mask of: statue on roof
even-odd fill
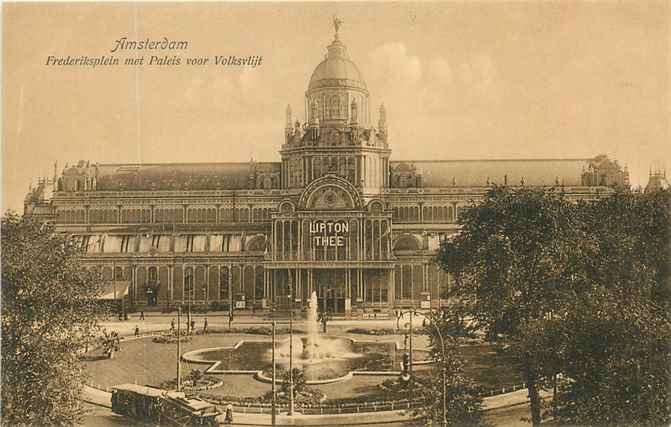
[[[343,23],[343,21],[336,16],[334,15],[333,19],[333,23],[335,30],[335,39],[337,40],[340,27]]]

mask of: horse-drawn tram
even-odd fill
[[[184,393],[166,391],[150,387],[131,384],[125,384],[113,387],[112,398],[112,411],[116,413],[144,421],[163,425],[186,426],[218,426],[219,424],[216,419],[220,414],[216,406],[197,398],[186,398]]]

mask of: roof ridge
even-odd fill
[[[154,166],[201,166],[238,165],[248,165],[250,164],[249,160],[244,162],[188,162],[176,163],[172,162],[160,163],[98,163],[97,166],[131,167]],[[254,161],[254,164],[281,164],[281,162],[262,162]]]
[[[390,163],[396,163],[407,162],[420,163],[465,162],[506,162],[521,161],[525,162],[542,161],[590,161],[595,158],[518,158],[516,159],[452,159],[430,160],[390,160]]]

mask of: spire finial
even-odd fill
[[[285,126],[287,129],[291,129],[292,127],[292,110],[290,105],[288,104],[285,111]]]
[[[338,40],[339,38],[339,31],[340,27],[343,23],[344,22],[335,15],[333,17],[333,23],[335,30],[335,40]]]
[[[386,127],[386,110],[383,103],[382,105],[381,103],[379,110],[379,115],[378,128],[381,129],[385,129]]]

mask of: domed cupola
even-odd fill
[[[347,47],[336,38],[327,48],[328,52],[325,59],[317,66],[312,75],[309,84],[308,91],[321,88],[330,87],[347,87],[356,88],[367,92],[367,86],[360,71],[354,62],[350,60],[347,54]]]
[[[334,24],[336,30],[334,40],[327,48],[328,52],[325,59],[316,67],[311,77],[306,95],[306,113],[309,123],[314,123],[318,121],[321,127],[337,127],[347,125],[351,114],[350,109],[354,100],[359,109],[359,124],[365,126],[369,122],[368,99],[368,90],[362,74],[356,64],[349,58],[346,47],[339,39],[339,29],[342,22],[335,17]]]

